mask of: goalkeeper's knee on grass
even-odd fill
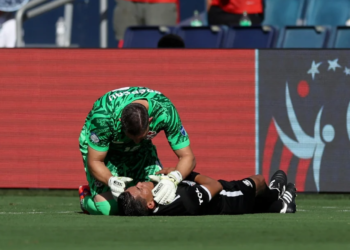
[[[86,211],[91,215],[114,215],[118,214],[118,207],[117,203],[114,199],[105,201],[97,202],[95,202],[93,198],[90,196],[86,196],[83,201],[83,206]]]

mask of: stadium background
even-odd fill
[[[100,5],[100,0],[76,0],[74,3],[71,38],[71,45],[83,48],[96,48],[100,46],[99,42],[100,38],[100,15],[99,11]],[[51,46],[55,44],[56,34],[56,23],[59,17],[64,15],[64,7],[60,7],[28,20],[23,23],[24,35],[23,39],[27,45],[40,47]],[[179,21],[182,21],[192,17],[195,9],[201,12],[205,11],[205,1],[201,0],[180,0],[179,11]],[[115,38],[113,28],[113,11],[116,3],[115,0],[108,0],[107,4],[108,32],[107,43],[109,48],[116,48],[118,44]]]
[[[190,136],[192,146],[197,158],[197,170],[215,178],[237,179],[256,174],[263,174],[267,181],[276,169],[286,170],[290,180],[296,183],[299,192],[349,192],[348,182],[350,174],[350,112],[348,78],[350,67],[347,50],[213,50],[181,50],[175,51],[112,49],[106,50],[86,49],[99,46],[100,1],[78,0],[74,2],[72,28],[71,49],[58,48],[55,44],[55,27],[58,17],[65,15],[62,6],[33,18],[26,19],[23,24],[25,47],[43,47],[42,49],[1,49],[0,103],[3,153],[0,157],[0,188],[36,188],[73,189],[85,182],[77,139],[87,113],[96,99],[107,91],[127,86],[145,86],[162,92],[174,102]],[[197,41],[195,48],[203,46],[200,41],[209,41],[206,48],[229,48],[236,46],[240,48],[289,48],[293,47],[306,48],[313,44],[317,48],[339,48],[347,44],[349,14],[345,11],[350,5],[349,0],[337,0],[335,4],[326,1],[302,0],[279,1],[275,0],[265,1],[265,17],[263,26],[247,27],[207,26],[205,0],[181,1],[179,7],[179,27],[165,31],[156,27],[142,27],[151,32],[137,37],[137,30],[130,29],[132,41],[125,39],[124,46],[134,48],[151,45],[145,43],[144,35],[152,34],[152,47],[165,32],[173,32],[182,36],[186,44]],[[176,165],[175,156],[168,146],[162,133],[154,141],[158,148],[161,161],[166,168]],[[108,47],[116,48],[118,44],[114,37],[111,23],[115,1],[108,0]],[[202,27],[187,27],[195,10],[201,13]],[[288,15],[283,19],[282,7],[288,7]],[[189,33],[183,33],[187,28]]]
[[[284,169],[288,174],[289,180],[295,182],[299,192],[348,192],[349,170],[350,115],[348,77],[344,70],[348,64],[348,52],[337,50],[330,51],[218,50],[147,50],[49,49],[6,49],[1,51],[4,59],[0,62],[1,78],[0,106],[2,130],[0,141],[3,149],[0,158],[0,188],[56,188],[73,189],[86,182],[78,142],[78,137],[86,116],[95,100],[108,91],[127,86],[143,86],[160,91],[172,100],[179,112],[185,128],[190,136],[191,144],[197,159],[197,171],[219,179],[239,179],[256,174],[263,174],[267,180],[278,169]],[[162,132],[154,139],[163,167],[175,167],[177,160]],[[318,73],[310,74],[309,70],[315,61],[320,64]],[[340,65],[333,70],[329,68],[329,59],[336,60]],[[296,118],[291,120],[290,110],[294,110]],[[317,128],[316,121],[319,114],[321,120]],[[277,124],[285,136],[276,130]],[[286,138],[295,143],[293,148]],[[288,95],[292,104],[287,104]]]
[[[81,49],[58,49],[55,43],[56,22],[63,13],[62,7],[23,22],[25,47],[36,47],[42,49],[0,49],[0,122],[1,126],[0,183],[0,249],[46,249],[156,249],[260,249],[311,250],[348,249],[350,245],[350,189],[348,184],[350,177],[350,91],[348,78],[350,74],[349,50],[317,50],[309,48],[350,48],[349,27],[343,26],[349,18],[350,0],[268,0],[264,24],[279,26],[273,43],[269,43],[267,48],[299,48],[299,50],[253,50],[264,45],[265,29],[257,28],[259,39],[250,39],[251,27],[243,28],[230,48],[255,48],[247,50],[198,49],[194,50],[146,50],[116,49],[111,22],[114,0],[108,0],[108,47],[113,49],[86,49],[99,47],[99,0],[75,0],[74,5],[72,36],[72,47],[77,46]],[[88,216],[82,213],[79,202],[77,186],[86,183],[78,142],[78,137],[85,118],[94,101],[108,90],[132,85],[141,85],[161,91],[175,102],[190,138],[197,160],[197,170],[216,178],[235,179],[261,172],[267,180],[276,169],[284,169],[288,174],[288,182],[295,182],[298,189],[296,214],[258,214],[172,217],[166,216],[156,217]],[[180,21],[192,17],[195,9],[205,14],[204,0],[180,0]],[[154,139],[164,166],[173,166],[176,162],[175,156],[168,146],[163,133]],[[215,39],[223,34],[218,31],[211,41],[206,32],[204,36],[193,36],[193,40],[223,48]],[[288,42],[281,43],[286,25],[292,25]],[[156,27],[153,48],[162,34]],[[330,29],[319,27],[314,25],[331,25]],[[199,27],[206,31],[211,31],[210,27]],[[0,0],[4,4],[11,0]]]
[[[216,178],[242,178],[255,173],[255,85],[254,50],[246,51],[207,51],[203,54],[201,50],[183,51],[126,50],[122,51],[112,50],[94,50],[20,49],[12,50],[2,50],[2,56],[7,60],[0,63],[2,74],[0,80],[1,120],[3,135],[0,140],[4,148],[0,158],[0,187],[37,188],[75,188],[86,182],[78,141],[79,134],[87,114],[96,100],[107,91],[127,86],[144,86],[160,91],[171,99],[177,108],[184,125],[190,137],[192,147],[197,158],[198,170]],[[175,167],[177,160],[165,138],[163,132],[154,139],[163,167]],[[227,64],[232,64],[228,69]]]

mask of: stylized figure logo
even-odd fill
[[[313,167],[314,179],[316,186],[318,192],[320,189],[319,184],[320,168],[322,156],[324,151],[325,145],[321,138],[321,128],[320,124],[323,108],[322,106],[319,112],[315,121],[314,130],[314,137],[307,135],[302,128],[299,123],[293,107],[289,92],[288,83],[286,83],[286,101],[287,113],[290,124],[296,138],[296,141],[293,140],[285,134],[274,118],[273,119],[279,136],[284,145],[297,157],[303,159],[309,159],[313,158]],[[333,126],[328,124],[323,127],[322,133],[323,141],[330,142],[334,139],[335,133]],[[350,106],[349,104],[348,114],[348,118],[350,121]],[[348,130],[350,133],[350,128],[348,125]]]
[[[350,170],[350,52],[340,51],[280,51],[276,53],[265,51],[259,51],[259,59],[257,84],[256,88],[258,94],[256,98],[257,108],[257,144],[256,172],[262,174],[266,179],[270,179],[272,174],[278,169],[287,172],[289,181],[295,183],[299,192],[350,192]]]

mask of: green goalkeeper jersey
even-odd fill
[[[169,99],[160,92],[143,87],[127,87],[110,91],[98,99],[94,104],[92,109],[86,119],[83,132],[89,146],[98,151],[112,151],[116,153],[140,152],[152,145],[152,139],[163,129],[171,148],[177,150],[188,146],[190,143],[188,136],[181,122],[180,118],[176,109]],[[149,117],[153,117],[146,139],[137,144],[127,137],[121,129],[121,124],[120,120],[123,108],[134,101],[140,99],[144,99],[148,101],[149,105],[148,113]]]

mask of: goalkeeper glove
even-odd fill
[[[125,187],[127,183],[131,182],[134,179],[127,177],[115,177],[113,176],[109,178],[108,185],[110,187],[112,195],[116,201],[117,199],[121,193],[125,191]]]
[[[174,199],[176,194],[177,186],[182,180],[182,176],[180,172],[178,171],[173,171],[168,174],[169,175],[163,176],[158,176],[150,175],[149,178],[153,181],[159,183],[153,188],[152,192],[154,199],[158,204],[165,205],[170,204]]]

